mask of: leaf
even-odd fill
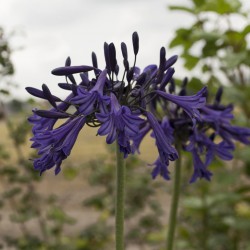
[[[170,42],[169,47],[172,48],[178,46],[185,46],[187,48],[192,46],[192,42],[191,44],[189,37],[190,37],[191,30],[182,28],[181,28],[177,30],[176,31],[176,37]]]
[[[238,52],[243,50],[245,49],[247,44],[245,38],[245,34],[242,32],[232,30],[228,30],[230,31],[225,32],[225,45],[228,46],[232,46],[234,51],[234,52]]]
[[[200,7],[200,11],[211,11],[220,14],[239,13],[240,13],[241,4],[239,0],[207,0],[205,4],[204,4]]]
[[[216,31],[207,32],[202,29],[195,29],[194,31],[193,29],[192,36],[194,40],[199,40],[203,39],[209,42],[214,42],[222,37],[222,34]]]
[[[196,7],[201,7],[205,2],[206,4],[206,0],[193,0],[193,4],[194,3]]]
[[[188,92],[189,90],[191,94],[195,93],[202,89],[204,86],[199,78],[194,77],[192,78],[191,78],[188,84]]]
[[[203,73],[210,72],[211,72],[212,69],[210,68],[212,67],[207,64],[204,64],[202,67],[202,71]]]
[[[223,63],[225,64],[228,69],[232,69],[235,68],[245,61],[245,60],[248,56],[248,55],[247,51],[242,51],[238,53],[236,53],[228,51],[224,58],[222,58]]]
[[[249,34],[250,32],[250,24],[248,25],[242,30],[242,34],[245,36]]]
[[[177,10],[187,12],[194,14],[195,13],[194,9],[193,9],[183,6],[172,5],[168,7],[170,8],[168,9],[172,10],[176,10],[179,11]]]
[[[184,65],[188,70],[192,70],[197,64],[199,62],[200,58],[186,53],[187,54],[183,54],[182,57],[182,59],[183,57],[185,61]]]
[[[207,57],[213,57],[217,55],[218,48],[215,43],[216,42],[211,41],[207,41],[203,47],[202,50],[202,57],[206,58]]]
[[[0,89],[0,93],[4,94],[5,95],[9,95],[10,94],[8,90],[2,89]]]

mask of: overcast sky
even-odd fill
[[[134,31],[138,32],[140,39],[140,48],[137,65],[142,68],[148,64],[158,63],[159,59],[159,51],[162,46],[167,46],[177,27],[189,25],[193,21],[191,17],[182,13],[168,11],[167,6],[172,3],[179,4],[187,4],[191,1],[185,0],[180,0],[176,1],[168,0],[57,0],[0,0],[0,25],[9,33],[15,29],[16,34],[12,39],[12,47],[19,49],[13,53],[13,60],[16,70],[14,81],[18,83],[19,87],[18,91],[13,91],[14,96],[23,98],[28,96],[24,89],[25,85],[40,88],[44,82],[50,87],[53,93],[60,95],[57,83],[63,79],[50,74],[51,70],[64,64],[66,57],[70,55],[73,65],[85,65],[91,63],[91,52],[95,50],[99,62],[100,68],[104,68],[103,53],[103,42],[114,42],[118,50],[122,41],[126,42],[129,48],[132,59],[132,51],[131,36]],[[171,52],[167,52],[168,57],[179,52],[177,50],[171,50]],[[176,66],[176,70],[182,71],[181,64],[177,62]],[[248,8],[250,5],[249,0],[245,0]]]

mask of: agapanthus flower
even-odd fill
[[[105,111],[110,99],[108,96],[103,95],[103,89],[106,82],[106,80],[107,70],[104,70],[99,76],[97,81],[93,88],[89,90],[85,89],[83,86],[79,85],[77,88],[77,95],[71,99],[71,103],[75,105],[79,105],[79,112],[82,114],[87,115],[91,114],[94,110],[99,108],[103,113]]]
[[[60,168],[62,161],[68,157],[74,145],[78,135],[85,123],[85,117],[81,116],[77,116],[76,118],[67,120],[64,124],[57,128],[51,130],[36,134],[31,139],[33,142],[32,147],[38,149],[38,155],[41,155],[41,157],[34,160],[34,168],[41,173],[55,166],[56,166],[55,170],[55,174],[58,174],[60,172],[61,168]]]
[[[159,65],[151,64],[147,66],[142,70],[135,65],[139,50],[139,36],[135,31],[132,36],[133,52],[134,59],[132,64],[129,63],[129,57],[126,43],[121,42],[121,51],[123,58],[123,68],[118,65],[116,57],[116,49],[113,43],[104,43],[104,49],[105,67],[99,68],[96,54],[92,52],[92,65],[71,66],[71,58],[67,58],[64,66],[52,70],[52,74],[65,77],[65,81],[58,83],[59,87],[70,93],[64,101],[52,94],[47,86],[43,85],[41,90],[28,87],[27,91],[34,96],[47,100],[52,107],[47,110],[33,109],[34,114],[28,119],[33,125],[32,147],[38,149],[38,158],[34,160],[34,168],[42,172],[55,166],[55,173],[59,172],[62,161],[68,157],[81,130],[85,126],[97,127],[99,136],[106,136],[106,142],[110,144],[116,141],[125,158],[129,155],[139,151],[139,147],[146,134],[152,132],[159,155],[154,163],[155,167],[152,173],[153,178],[161,174],[165,179],[169,179],[167,167],[170,161],[175,161],[179,157],[175,147],[174,125],[172,126],[171,115],[160,120],[156,112],[158,107],[157,103],[168,102],[164,105],[165,110],[171,104],[180,112],[188,114],[184,117],[194,124],[200,121],[201,115],[200,111],[205,104],[206,88],[201,89],[197,94],[189,96],[185,95],[181,96],[173,94],[173,90],[167,93],[166,87],[170,82],[170,87],[173,86],[171,82],[175,71],[173,66],[177,59],[177,55],[167,59],[164,46],[160,50],[160,56]],[[60,118],[62,125],[56,129],[56,123]],[[78,83],[74,75],[80,73],[80,80]],[[167,111],[171,114],[173,110],[171,108]]]
[[[124,153],[125,158],[131,151],[130,140],[138,134],[140,124],[144,122],[138,115],[132,113],[128,107],[120,105],[115,95],[112,92],[110,95],[110,112],[106,113],[96,113],[96,117],[101,124],[100,128],[98,130],[98,135],[108,135],[105,141],[109,144],[113,143],[117,139],[120,146],[120,150]]]
[[[171,145],[178,143],[182,145],[183,150],[190,152],[192,156],[194,169],[191,177],[190,182],[195,182],[198,178],[210,180],[213,174],[209,171],[209,166],[213,160],[217,157],[222,160],[230,161],[233,157],[233,152],[235,148],[235,141],[238,141],[244,144],[250,144],[250,129],[233,125],[232,124],[234,116],[232,113],[233,109],[233,105],[221,105],[222,88],[219,88],[213,104],[208,104],[199,106],[199,102],[203,102],[205,100],[201,98],[192,110],[192,103],[188,104],[189,100],[195,100],[195,97],[200,95],[204,97],[206,95],[204,87],[198,94],[187,98],[187,108],[185,108],[185,102],[182,102],[182,98],[185,98],[186,93],[187,79],[184,79],[181,89],[178,95],[171,95],[169,94],[175,92],[175,85],[173,79],[169,88],[169,93],[162,93],[159,91],[161,99],[158,96],[155,100],[155,106],[160,106],[161,110],[153,109],[156,116],[163,117],[159,119],[165,135],[172,139]],[[154,164],[155,167],[152,173],[153,177],[159,174],[165,179],[169,178],[167,168],[163,168],[158,158]],[[179,107],[184,107],[182,112]],[[178,106],[172,106],[173,102]],[[194,116],[199,119],[193,120]],[[167,124],[166,121],[166,113],[167,115]],[[168,102],[172,99],[172,103]]]
[[[196,123],[196,120],[201,120],[199,109],[203,107],[205,105],[206,101],[206,92],[207,90],[205,86],[203,89],[199,91],[196,95],[190,96],[175,96],[159,90],[156,91],[157,94],[165,99],[174,103],[180,107],[187,113],[194,123]]]

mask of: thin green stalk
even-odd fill
[[[125,185],[125,161],[123,155],[120,151],[118,143],[116,143],[116,156],[117,160],[116,177],[116,228],[116,250],[124,250],[124,213]]]
[[[178,208],[178,204],[180,192],[181,176],[181,156],[180,151],[181,151],[179,146],[177,146],[177,149],[179,154],[179,158],[180,159],[176,160],[175,170],[174,183],[174,188],[171,201],[171,205],[169,219],[169,223],[167,235],[166,250],[172,250],[174,246],[175,231],[176,225],[177,216]]]

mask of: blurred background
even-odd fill
[[[42,1],[14,0],[0,0],[0,129],[1,133],[0,146],[0,249],[81,250],[113,249],[114,241],[114,163],[114,150],[112,146],[106,147],[104,138],[98,137],[93,129],[84,128],[70,156],[62,165],[63,172],[55,177],[53,171],[48,171],[41,176],[33,170],[31,159],[36,157],[35,151],[30,149],[31,127],[26,120],[35,106],[45,108],[47,104],[30,97],[24,87],[31,86],[40,89],[43,82],[48,85],[52,93],[63,98],[65,94],[56,84],[63,79],[50,74],[51,70],[64,64],[65,59],[70,55],[73,65],[91,65],[91,51],[96,52],[100,68],[104,68],[103,42],[114,42],[117,48],[118,60],[122,63],[121,55],[118,51],[121,42],[125,42],[132,56],[132,33],[137,30],[140,40],[140,46],[137,64],[141,69],[150,64],[158,64],[160,47],[164,46],[167,50],[167,57],[177,54],[179,58],[175,66],[175,76],[177,84],[186,76],[190,79],[188,88],[191,94],[200,89],[204,84],[208,86],[211,100],[219,86],[224,86],[223,104],[233,103],[235,107],[235,124],[250,127],[250,27],[249,18],[250,2],[246,0],[182,0],[176,1],[160,0],[156,1],[148,0],[75,0],[70,2],[65,0]],[[216,160],[211,167],[214,174],[211,182],[199,181],[190,186],[189,179],[192,173],[192,160],[188,154],[184,154],[183,181],[176,240],[176,249],[194,250],[250,250],[250,149],[238,144],[234,160],[226,163]],[[127,166],[126,237],[127,250],[164,249],[168,214],[172,183],[161,180],[151,180],[151,167],[147,165],[155,160],[156,152],[153,140],[147,137],[142,146],[141,154],[129,158]],[[174,166],[170,166],[172,177],[174,173]]]

